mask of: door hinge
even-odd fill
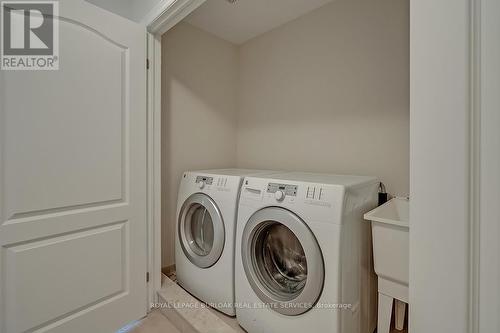
[[[149,282],[150,278],[150,276],[149,272],[146,272],[146,282]]]
[[[149,69],[150,67],[150,63],[149,59],[146,59],[146,69]]]

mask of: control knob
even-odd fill
[[[283,191],[279,190],[275,192],[275,199],[278,201],[283,201],[285,197],[285,193]]]

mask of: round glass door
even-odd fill
[[[314,235],[301,219],[286,209],[275,207],[268,207],[257,212],[249,219],[244,230],[242,242],[242,255],[245,272],[252,288],[262,301],[270,306],[270,308],[282,314],[289,315],[298,315],[307,311],[317,302],[322,290],[324,278],[324,268],[322,255]]]
[[[201,268],[207,268],[215,264],[221,255],[224,246],[225,234],[223,221],[219,210],[214,201],[207,195],[201,193],[197,193],[192,195],[186,200],[181,208],[179,216],[179,228],[178,232],[182,248],[185,254],[193,264]]]
[[[206,207],[200,204],[191,205],[187,214],[188,218],[186,220],[186,234],[187,242],[193,251],[200,256],[207,256],[211,251],[213,247],[214,233],[213,222],[211,216]]]
[[[267,222],[261,229],[255,237],[254,251],[256,265],[266,285],[270,287],[274,293],[285,299],[292,299],[302,291],[307,281],[307,262],[305,253],[299,241],[292,231],[282,224],[274,222]]]

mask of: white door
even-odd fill
[[[129,322],[145,315],[147,309],[146,276],[146,84],[145,65],[146,33],[143,27],[79,0],[59,1],[60,23],[60,62],[58,71],[2,71],[0,82],[0,333],[26,332],[103,333],[112,332]]]

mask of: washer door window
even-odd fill
[[[324,267],[323,258],[318,244],[315,237],[305,223],[297,216],[286,209],[275,207],[268,207],[256,212],[248,221],[243,232],[242,247],[242,254],[243,264],[247,278],[258,297],[272,309],[284,315],[298,315],[306,312],[315,304],[321,295],[324,279]]]
[[[225,238],[225,232],[223,220],[220,212],[214,201],[208,196],[202,193],[197,193],[192,195],[186,200],[181,208],[179,216],[178,231],[182,248],[185,254],[193,264],[201,268],[207,268],[215,264],[221,256],[223,250]]]

